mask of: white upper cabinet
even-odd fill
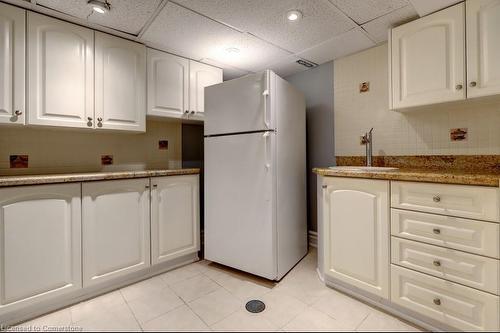
[[[468,87],[467,93],[468,97],[477,97],[498,94],[500,94],[500,44],[499,40],[500,28],[500,0],[473,0],[466,3],[467,11],[467,65]]]
[[[446,102],[462,100],[466,99],[465,48],[465,7],[464,2],[454,6],[393,29],[391,35],[391,44],[392,108],[397,109]],[[499,54],[499,46],[495,45],[496,51],[490,51],[491,56]],[[498,68],[496,73],[500,73]]]
[[[80,184],[60,184],[56,185],[21,186],[0,189],[0,270],[0,317],[5,314],[14,311],[79,290],[82,286],[81,275],[81,215]]]
[[[28,116],[27,123],[31,125],[65,126],[72,127],[91,127],[94,107],[94,32],[89,29],[34,13],[28,12]]]
[[[130,273],[139,271],[150,266],[150,203],[149,178],[139,179],[106,181],[82,183],[82,204],[83,274],[83,287],[90,286],[116,278],[125,276]]]
[[[189,60],[187,59],[152,49],[148,49],[148,91],[147,114],[152,116],[180,118],[189,110]]]
[[[390,269],[389,246],[390,241],[389,234],[389,181],[377,180],[325,177],[323,181],[323,212],[324,258],[325,276],[344,282],[385,299],[389,299],[389,273]]]
[[[204,88],[208,86],[223,82],[223,73],[222,69],[218,68],[194,61],[190,61],[190,110],[190,117],[202,116],[204,111]]]
[[[155,264],[171,260],[191,253],[195,253],[200,250],[199,229],[199,191],[198,187],[199,179],[199,175],[185,175],[183,176],[155,177],[151,179],[152,183],[151,226],[151,247],[152,263]]]
[[[146,47],[140,44],[99,32],[95,32],[95,128],[102,129],[123,130],[145,132],[146,118]]]
[[[25,11],[19,8],[0,3],[0,80],[1,84],[0,93],[0,123],[19,124],[24,124],[25,114],[25,15]]]

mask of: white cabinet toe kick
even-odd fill
[[[6,187],[0,189],[0,310],[0,326],[5,327],[124,286],[197,260],[200,248],[199,231],[199,174],[61,184]]]
[[[498,331],[500,327],[500,189],[496,187],[473,186],[321,176],[318,180],[318,199],[319,265],[326,284],[388,311],[429,330]]]

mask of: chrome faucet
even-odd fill
[[[372,135],[373,129],[372,127],[371,130],[364,135],[361,140],[361,144],[365,144],[366,154],[366,166],[371,167],[373,163],[373,143],[372,145],[373,139]]]

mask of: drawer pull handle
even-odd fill
[[[437,267],[440,267],[441,265],[441,264],[439,260],[435,260],[434,262],[433,260],[433,265]]]
[[[434,230],[433,228],[433,233],[436,234],[440,234],[441,232],[441,230],[437,228],[435,228]]]
[[[437,305],[441,305],[441,300],[439,298],[435,298],[433,301],[434,304]]]
[[[434,202],[439,203],[441,200],[440,196],[434,196],[433,199]]]

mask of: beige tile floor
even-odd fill
[[[36,328],[70,326],[87,331],[258,331],[376,331],[419,331],[419,329],[391,316],[323,285],[318,278],[315,270],[317,257],[313,248],[308,255],[279,283],[273,283],[205,261],[197,262],[90,300],[19,325],[12,330],[35,330]],[[249,314],[244,308],[245,302],[251,299],[262,299],[266,305],[265,311],[259,314]]]

